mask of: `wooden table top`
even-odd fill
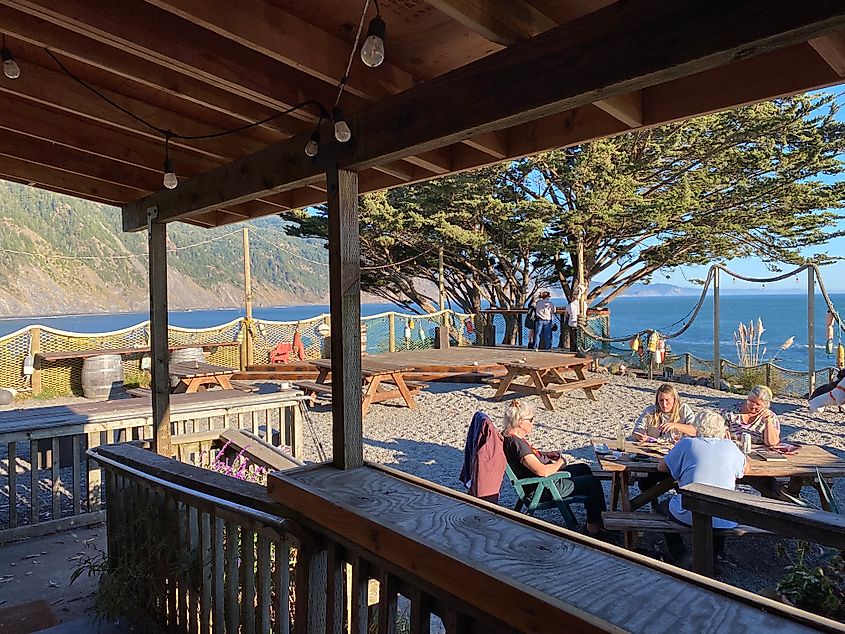
[[[362,374],[365,376],[371,376],[381,374],[404,373],[414,371],[415,367],[411,365],[400,364],[382,360],[367,359],[362,357]],[[332,362],[328,359],[310,360],[310,364],[320,369],[332,370]]]
[[[816,474],[816,468],[824,475],[835,477],[845,477],[845,462],[823,448],[813,445],[801,445],[798,454],[784,456],[787,461],[766,461],[756,455],[757,445],[747,457],[749,468],[747,476],[770,476],[779,477],[802,476],[812,476]],[[657,470],[657,460],[672,446],[655,443],[639,443],[635,441],[626,440],[624,453],[646,456],[654,459],[650,461],[633,460],[626,456],[617,460],[609,459],[607,455],[595,454],[602,469],[609,471],[621,471],[626,469],[638,472],[652,472]],[[605,443],[613,450],[616,446],[615,439],[603,438],[593,438],[593,445]]]
[[[512,368],[530,371],[535,370],[539,371],[578,368],[587,367],[593,360],[588,357],[580,357],[565,355],[554,353],[534,353],[532,354],[527,354],[523,357],[505,361],[499,361],[498,364],[510,369]]]
[[[187,361],[188,362],[172,363],[169,364],[169,374],[182,378],[202,376],[231,375],[235,373],[235,369],[203,362]]]

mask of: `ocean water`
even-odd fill
[[[762,318],[765,329],[761,345],[767,349],[764,360],[771,360],[777,354],[777,365],[798,370],[807,369],[807,297],[802,294],[758,294],[721,295],[720,344],[722,358],[737,361],[737,356],[732,334],[740,323]],[[669,297],[621,297],[611,303],[610,336],[623,336],[648,328],[653,328],[664,334],[679,331],[698,300],[698,296],[673,296]],[[121,313],[117,314],[73,315],[26,318],[0,318],[0,336],[32,324],[40,324],[63,330],[94,333],[121,329],[148,319],[148,313]],[[706,300],[697,318],[683,334],[669,341],[674,354],[688,352],[700,358],[709,359],[713,357],[713,308],[711,295]],[[244,316],[243,309],[172,311],[169,318],[172,325],[198,328],[218,325]],[[292,321],[309,318],[330,311],[327,305],[296,306],[255,308],[254,317],[279,321]],[[825,354],[825,319],[827,308],[821,295],[815,295],[815,344],[817,368],[835,364],[835,347],[840,333],[835,328],[834,355]],[[361,310],[363,317],[398,309],[389,304],[363,304]],[[845,316],[845,292],[830,295],[836,308]],[[778,351],[783,342],[794,335],[794,343],[788,350]]]

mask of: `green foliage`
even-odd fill
[[[0,181],[0,280],[8,290],[21,285],[10,283],[31,272],[33,268],[41,268],[48,277],[73,298],[73,294],[96,295],[101,288],[120,289],[125,293],[138,292],[145,293],[147,274],[146,233],[123,233],[119,209],[10,182]],[[243,223],[254,228],[251,242],[252,272],[255,285],[282,289],[296,295],[323,296],[327,289],[327,267],[313,263],[327,262],[327,252],[318,241],[292,238],[285,233],[285,222],[276,216]],[[171,269],[206,289],[228,286],[243,287],[241,235],[237,228],[229,226],[209,230],[181,223],[172,223],[168,228],[169,247],[168,264]],[[186,245],[197,245],[190,248],[171,250]]]
[[[827,567],[806,565],[805,560],[810,544],[799,540],[796,544],[796,558],[791,557],[779,546],[779,554],[788,556],[791,563],[786,568],[786,574],[776,587],[778,594],[791,604],[802,609],[825,616],[842,616],[845,585],[843,575],[845,571],[841,554],[832,560]]]
[[[466,311],[475,310],[483,299],[498,307],[519,307],[529,300],[539,284],[557,283],[569,298],[577,272],[579,241],[584,241],[584,275],[591,305],[606,304],[636,282],[649,283],[657,272],[674,267],[748,256],[762,259],[774,270],[779,262],[802,263],[801,248],[821,245],[844,232],[831,231],[845,205],[845,182],[836,182],[844,167],[840,156],[845,138],[845,123],[837,121],[835,96],[820,94],[790,97],[599,140],[497,166],[364,197],[361,204],[363,288],[392,301],[414,303],[430,310],[437,295],[438,247],[444,247],[446,287],[450,298]],[[291,235],[326,238],[325,212],[317,217],[289,216]],[[831,258],[819,254],[813,260],[823,265]],[[599,276],[604,283],[591,284]]]

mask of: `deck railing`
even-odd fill
[[[408,476],[370,465],[344,472],[322,464],[273,474],[270,496],[265,488],[167,459],[128,444],[97,447],[90,452],[106,471],[110,569],[105,582],[110,592],[131,591],[135,599],[134,618],[150,617],[153,625],[179,632],[396,632],[401,628],[413,632],[621,631],[676,632],[680,618],[690,630],[762,632],[839,631],[840,624],[609,546],[487,504],[467,504],[467,497]]]
[[[149,404],[132,407],[134,400],[117,402],[131,407],[112,412],[82,416],[61,407],[37,408],[16,411],[18,422],[0,424],[0,543],[39,535],[80,525],[87,525],[103,521],[102,502],[102,477],[99,467],[86,457],[86,450],[112,442],[148,439],[152,437],[152,416]],[[296,458],[303,454],[302,423],[299,401],[284,394],[264,394],[205,403],[175,404],[171,411],[173,452],[181,461],[199,462],[223,429],[233,426],[254,433],[275,446],[287,445]]]

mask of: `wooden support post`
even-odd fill
[[[720,347],[719,343],[720,317],[719,278],[720,272],[720,268],[714,268],[713,291],[714,295],[713,304],[713,362],[714,388],[719,391],[721,383],[721,370]]]
[[[33,395],[39,395],[42,390],[42,372],[40,362],[34,360],[33,373],[31,379],[31,387]],[[38,325],[30,328],[30,353],[34,356],[41,351],[41,329]]]
[[[388,313],[389,337],[389,352],[396,352],[396,342],[395,319],[395,313],[392,312]]]
[[[815,337],[814,322],[815,310],[814,306],[815,292],[815,270],[811,265],[807,269],[807,285],[808,335],[808,394],[812,394],[815,388]]]
[[[692,511],[692,545],[693,549],[692,566],[693,571],[709,577],[713,577],[714,558],[712,516],[707,515]]]
[[[438,275],[438,283],[439,289],[438,298],[439,308],[441,311],[445,310],[445,293],[444,270],[444,249],[441,245],[439,248],[439,258],[438,262],[439,266]]]
[[[148,210],[149,268],[150,321],[152,390],[153,451],[161,455],[171,457],[170,401],[169,355],[168,340],[167,266],[166,243],[167,225],[154,222],[157,211],[154,207]]]
[[[245,349],[244,360],[246,366],[252,365],[254,361],[253,344],[251,332],[252,314],[251,264],[249,237],[249,228],[243,227],[243,257],[244,279],[244,292],[246,323],[247,327],[244,334],[244,342],[243,344]]]
[[[326,171],[328,201],[331,333],[333,343],[331,349],[333,398],[332,409],[333,431],[333,464],[339,469],[350,469],[363,465],[360,320],[360,247],[357,203],[358,193],[358,173],[334,168]]]

